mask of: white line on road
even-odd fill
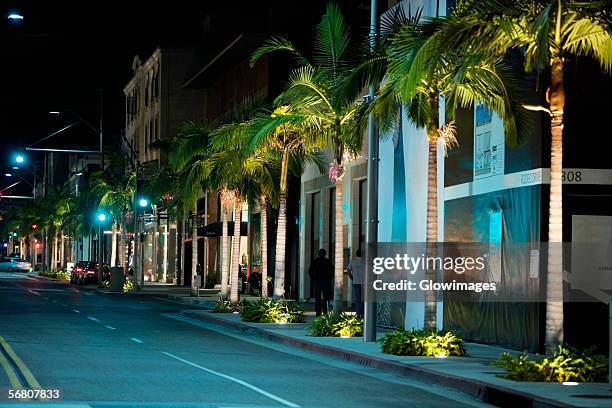
[[[105,325],[105,327],[111,330],[115,330],[115,328],[111,326],[107,325]]]
[[[143,341],[137,338],[132,337],[129,339],[137,343],[143,343]]]
[[[76,313],[80,313],[80,311],[75,309],[72,310]]]
[[[87,318],[90,320],[97,322],[98,322],[100,321],[96,318],[88,316]]]
[[[201,370],[220,377],[236,383],[252,390],[258,393],[282,404],[289,407],[295,408],[299,408],[300,406],[268,392],[237,378],[209,369],[179,357],[167,352],[162,352],[162,354],[179,361]]]
[[[41,296],[40,293],[38,293],[32,290],[29,290],[27,291],[38,296]]]

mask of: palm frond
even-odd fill
[[[255,65],[257,61],[265,55],[275,52],[288,52],[294,56],[298,65],[308,65],[309,61],[300,53],[291,41],[279,36],[268,39],[261,47],[254,51],[250,58],[250,64],[252,68]]]
[[[612,30],[600,22],[592,18],[580,18],[576,15],[573,16],[567,20],[563,28],[563,51],[574,55],[591,57],[598,61],[602,69],[608,73],[612,72]]]
[[[332,77],[337,77],[342,70],[343,58],[350,41],[350,28],[344,23],[344,18],[338,6],[333,3],[328,3],[325,14],[323,16],[321,22],[316,26],[313,56],[314,63],[318,66],[330,73]]]

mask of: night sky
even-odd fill
[[[1,176],[10,169],[10,161],[15,151],[42,138],[74,121],[69,115],[58,116],[50,115],[49,111],[74,110],[97,127],[99,119],[99,89],[103,89],[105,144],[113,147],[117,135],[124,127],[124,101],[122,89],[132,76],[131,63],[137,53],[144,61],[157,46],[164,46],[185,48],[194,47],[215,53],[239,32],[280,33],[295,37],[312,38],[313,27],[323,13],[326,1],[291,3],[276,1],[181,1],[163,2],[139,1],[109,2],[87,1],[73,2],[51,1],[8,1],[0,0],[0,41],[2,65],[0,104],[0,122]],[[96,148],[97,136],[84,128],[50,140],[46,147],[68,147],[77,134],[80,145]],[[356,12],[358,2],[352,1],[350,7],[342,7],[351,21],[351,13],[367,16],[367,9]],[[12,12],[22,14],[25,19],[16,23],[5,18]]]

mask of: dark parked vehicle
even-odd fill
[[[70,283],[81,285],[86,284],[91,282],[96,283],[98,282],[98,273],[99,263],[91,261],[78,261],[75,265],[71,272],[71,276]],[[103,280],[110,280],[110,269],[107,264],[103,264]]]

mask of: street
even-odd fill
[[[20,274],[1,272],[0,277],[0,343],[2,347],[0,381],[0,403],[9,402],[9,390],[14,389],[17,381],[26,389],[31,389],[31,381],[37,381],[44,390],[59,390],[59,401],[63,404],[79,402],[99,406],[109,403],[127,406],[159,402],[164,406],[195,404],[202,406],[375,407],[465,407],[485,405],[453,391],[421,384],[363,367],[328,359],[295,349],[283,350],[282,346],[236,333],[223,333],[223,328],[208,328],[176,320],[166,315],[179,313],[183,306],[148,297],[105,295],[64,283],[39,279]]]

